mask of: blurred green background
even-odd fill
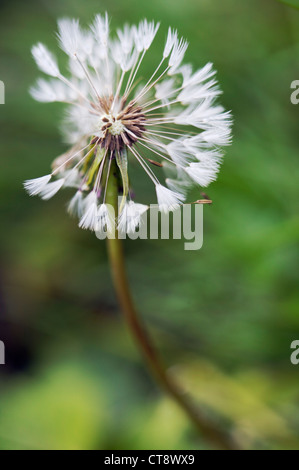
[[[66,215],[65,206],[71,195],[64,190],[48,203],[27,196],[22,189],[22,180],[46,174],[53,159],[65,150],[58,128],[63,110],[62,105],[37,103],[28,95],[28,89],[39,74],[30,55],[30,47],[40,40],[57,52],[54,30],[59,16],[76,16],[87,24],[96,13],[109,12],[114,27],[138,21],[144,17],[161,21],[162,25],[146,66],[151,72],[153,60],[158,60],[168,25],[175,27],[191,42],[185,58],[199,68],[209,61],[214,62],[224,93],[222,101],[234,114],[234,144],[228,150],[218,181],[207,190],[215,204],[204,208],[204,245],[200,251],[184,251],[182,241],[125,241],[129,274],[136,302],[165,360],[203,407],[222,420],[231,421],[249,449],[299,449],[299,368],[290,363],[290,342],[299,338],[298,255],[298,137],[299,107],[290,103],[290,83],[299,78],[299,11],[272,0],[153,0],[149,2],[112,0],[14,1],[2,0],[0,10],[0,79],[6,84],[6,104],[0,107],[1,162],[0,183],[1,196],[0,337],[6,344],[7,364],[0,367],[0,449],[207,449],[179,409],[159,391],[148,374],[121,317],[110,278],[105,245],[89,232],[83,231]],[[136,189],[146,201],[151,192],[141,179]]]

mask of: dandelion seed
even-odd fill
[[[46,74],[55,77],[59,76],[60,74],[56,59],[48,49],[43,44],[39,43],[37,45],[33,46],[32,50],[32,54],[34,58],[39,69]]]
[[[125,206],[119,218],[118,225],[118,229],[120,233],[127,233],[129,234],[134,233],[139,226],[141,222],[141,218],[144,213],[148,210],[149,206],[141,204],[135,203],[132,201],[128,201],[130,202],[126,202]]]
[[[51,198],[61,189],[65,182],[65,180],[66,179],[62,178],[55,181],[51,182],[50,182],[41,190],[39,194],[43,200],[47,200]]]
[[[97,218],[97,202],[98,200],[97,195],[93,190],[88,196],[84,202],[83,209],[83,214],[80,220],[79,225],[80,228],[92,230],[96,230]]]
[[[112,211],[110,210],[111,208],[109,207],[104,203],[99,206],[97,214],[97,224],[96,229],[99,233],[108,232],[106,233],[111,233],[112,232],[115,225],[115,221],[113,217]]]
[[[69,203],[67,208],[70,215],[79,217],[80,218],[80,220],[83,215],[83,194],[81,190],[78,190],[73,197]]]
[[[42,192],[50,180],[52,176],[53,175],[45,175],[45,176],[30,180],[28,180],[24,182],[24,186],[27,191],[31,196],[39,194]]]
[[[183,200],[183,195],[164,186],[160,184],[156,184],[156,191],[158,202],[159,207],[162,212],[174,211],[178,208],[180,204]]]

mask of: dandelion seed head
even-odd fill
[[[32,97],[43,103],[58,101],[66,103],[67,108],[62,128],[65,140],[73,145],[69,150],[53,161],[51,174],[25,182],[24,186],[30,195],[38,195],[47,201],[63,187],[74,187],[76,191],[68,206],[68,213],[79,217],[79,227],[91,230],[111,230],[113,221],[110,216],[106,200],[107,188],[111,167],[118,171],[119,190],[122,202],[119,209],[118,228],[122,231],[132,232],[139,226],[141,213],[148,207],[131,201],[132,187],[129,171],[130,161],[135,160],[155,190],[158,204],[161,211],[167,212],[176,208],[185,201],[189,187],[193,185],[206,186],[216,179],[223,156],[222,147],[230,145],[232,120],[230,113],[217,103],[221,91],[215,77],[215,71],[211,62],[194,72],[191,65],[183,63],[188,44],[175,30],[169,28],[161,55],[161,61],[157,63],[149,77],[143,77],[141,64],[149,54],[160,25],[152,21],[142,20],[139,24],[131,26],[126,24],[113,35],[107,14],[96,16],[89,29],[83,29],[78,20],[64,18],[58,21],[58,39],[60,47],[68,55],[68,72],[64,74],[53,54],[41,42],[32,48],[32,53],[39,69],[50,76],[50,80],[39,79],[30,90]]]

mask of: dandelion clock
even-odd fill
[[[144,20],[133,26],[126,25],[111,35],[109,18],[98,14],[88,29],[82,29],[78,20],[64,18],[58,21],[57,39],[61,48],[68,57],[67,73],[62,71],[55,56],[41,42],[32,47],[32,54],[39,69],[51,78],[39,78],[30,90],[33,98],[43,103],[58,102],[65,103],[66,111],[61,131],[69,145],[67,152],[55,159],[46,175],[27,180],[24,185],[29,194],[48,200],[64,187],[73,188],[73,195],[68,204],[68,212],[77,219],[80,228],[96,232],[116,233],[115,237],[108,237],[108,249],[115,286],[124,316],[154,376],[160,384],[184,410],[205,439],[218,448],[231,449],[238,447],[231,435],[221,429],[194,404],[192,400],[166,371],[135,309],[126,275],[120,233],[133,233],[139,227],[141,217],[154,202],[163,214],[174,210],[187,202],[189,188],[196,186],[202,188],[216,180],[223,155],[223,148],[231,143],[231,115],[218,102],[221,91],[216,80],[214,66],[210,63],[195,71],[191,65],[183,62],[188,43],[174,29],[169,28],[160,52],[160,58],[147,78],[141,74],[141,65],[144,59],[150,60],[151,49],[160,25]],[[131,181],[130,169],[133,162],[144,172],[155,198],[142,205]]]

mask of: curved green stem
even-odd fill
[[[131,294],[125,268],[125,263],[122,242],[116,235],[116,238],[108,238],[108,250],[109,258],[113,279],[119,302],[127,324],[149,367],[157,381],[185,412],[206,441],[210,442],[213,446],[219,449],[232,450],[239,449],[239,445],[226,433],[218,429],[216,424],[212,423],[195,405],[191,399],[167,373],[166,369],[160,359],[142,322],[135,307]],[[116,173],[116,166],[114,165],[109,181],[106,199],[109,204],[113,205],[116,215],[118,204],[118,185]]]

